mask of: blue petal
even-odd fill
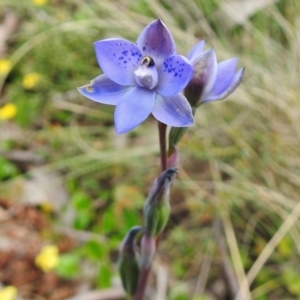
[[[164,97],[158,94],[156,96],[154,109],[153,109],[152,113],[155,118],[161,122],[167,125],[177,127],[185,127],[193,125],[194,121],[191,106],[187,100],[182,94],[178,94],[170,97]]]
[[[136,85],[134,74],[134,71],[138,66],[142,56],[140,51],[135,45],[128,41],[123,39],[106,39],[94,43],[94,46],[98,62],[105,75],[113,81],[121,85]]]
[[[172,36],[169,31],[165,26],[160,20],[155,20],[146,27],[141,33],[138,38],[136,43],[137,47],[141,50],[144,56],[148,56],[152,57],[157,67],[161,65],[166,58],[175,53],[175,44]]]
[[[212,101],[219,100],[223,99],[230,95],[237,87],[240,83],[242,79],[244,74],[245,68],[242,68],[235,74],[231,81],[229,86],[225,90],[218,94],[210,94],[206,97],[204,97],[202,101],[203,103]]]
[[[139,87],[134,87],[123,97],[116,107],[114,118],[117,133],[124,133],[129,131],[136,127],[144,121],[149,115],[153,109],[154,105],[155,91],[146,89]]]
[[[78,88],[79,92],[86,97],[92,100],[100,103],[112,105],[116,105],[124,95],[131,87],[122,86],[114,82],[108,78],[104,75],[100,75],[91,81],[91,83],[87,85]]]
[[[214,85],[210,92],[210,94],[215,94],[215,95],[223,93],[231,84],[231,83],[236,72],[237,60],[237,58],[232,58],[218,63],[216,80],[215,81]]]
[[[158,71],[158,84],[156,90],[164,96],[171,96],[177,94],[184,89],[190,80],[193,73],[193,69],[192,66],[186,58],[182,56],[178,55],[174,55],[169,57],[164,61],[162,66]]]
[[[184,93],[190,97],[199,99],[199,105],[201,97],[205,94],[206,96],[213,87],[216,78],[217,72],[217,62],[215,53],[213,49],[204,52],[200,54],[191,60],[194,70],[192,78],[187,87]]]
[[[203,40],[199,42],[193,47],[188,55],[188,58],[191,60],[203,52],[204,52],[205,42],[204,40]]]

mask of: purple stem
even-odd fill
[[[134,300],[142,300],[143,297],[146,289],[149,275],[150,275],[152,263],[156,252],[156,241],[154,237],[150,237],[146,232],[141,241],[141,271],[140,273],[138,285]]]
[[[166,135],[167,125],[158,121],[159,142],[160,146],[160,155],[161,167],[162,171],[165,171],[167,167],[167,161],[166,140]],[[151,265],[150,267],[141,269],[141,273],[140,273],[138,286],[134,296],[134,300],[142,300],[145,292],[148,280],[151,270]],[[156,243],[156,247],[157,246],[159,242],[159,238]]]
[[[167,125],[158,121],[159,140],[160,148],[160,153],[161,167],[162,171],[165,171],[167,167],[167,161],[166,142],[166,135]]]
[[[134,298],[134,300],[142,300],[145,292],[148,280],[149,274],[150,276],[151,267],[151,266],[145,269],[142,269],[139,277],[139,281],[138,285]]]

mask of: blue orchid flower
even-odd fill
[[[194,69],[186,58],[176,54],[173,37],[163,23],[159,20],[155,20],[142,31],[135,44],[124,39],[116,38],[104,39],[94,43],[97,60],[104,74],[92,80],[90,84],[78,88],[79,92],[88,98],[97,102],[110,105],[116,105],[114,116],[115,124],[117,133],[124,133],[130,131],[144,121],[151,113],[159,121],[173,127],[185,127],[193,124],[193,117],[190,105],[186,98],[180,93],[186,86],[190,80]]]
[[[188,56],[188,58],[193,66],[194,72],[191,80],[183,92],[193,107],[196,107],[204,103],[224,99],[234,91],[240,83],[244,75],[245,67],[236,72],[237,58],[233,58],[217,63],[215,51],[212,49],[204,51],[205,41],[201,41],[193,47]]]

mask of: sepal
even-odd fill
[[[170,190],[172,183],[174,177],[177,172],[177,168],[169,168],[158,176],[154,182],[150,191],[144,207],[145,227],[145,234],[150,236],[155,237],[161,233],[164,229],[168,221],[170,213],[170,204],[169,200],[170,196]]]
[[[139,263],[139,259],[136,252],[136,244],[137,240],[141,238],[141,235],[144,229],[140,226],[133,226],[129,231],[125,237],[122,242],[120,253],[118,266],[121,279],[124,290],[130,295],[134,295],[137,287],[139,278],[140,270]]]

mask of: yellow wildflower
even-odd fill
[[[54,210],[53,205],[49,202],[42,202],[41,204],[40,202],[40,207],[43,212],[47,214],[49,214],[53,213]]]
[[[46,245],[41,249],[40,253],[36,256],[35,260],[35,264],[45,272],[48,272],[52,270],[58,265],[59,261],[59,255],[58,257],[59,252],[58,247],[55,245]]]
[[[28,73],[30,74],[26,74],[23,78],[23,87],[26,89],[31,89],[35,88],[38,83],[39,83],[40,79],[40,75],[37,73]]]
[[[17,112],[17,108],[14,104],[10,103],[6,103],[1,109],[0,107],[0,119],[5,120],[11,119],[15,116]]]
[[[66,20],[68,16],[67,16],[66,12],[62,11],[59,11],[58,13],[57,11],[56,18],[58,21],[64,21]]]
[[[12,66],[12,64],[10,60],[6,59],[0,59],[0,75],[4,75],[8,73],[10,70]]]
[[[41,6],[47,4],[48,2],[48,0],[32,0],[32,3],[37,6]]]
[[[17,295],[17,288],[13,286],[8,286],[0,290],[0,300],[11,300],[15,299],[15,298]]]

